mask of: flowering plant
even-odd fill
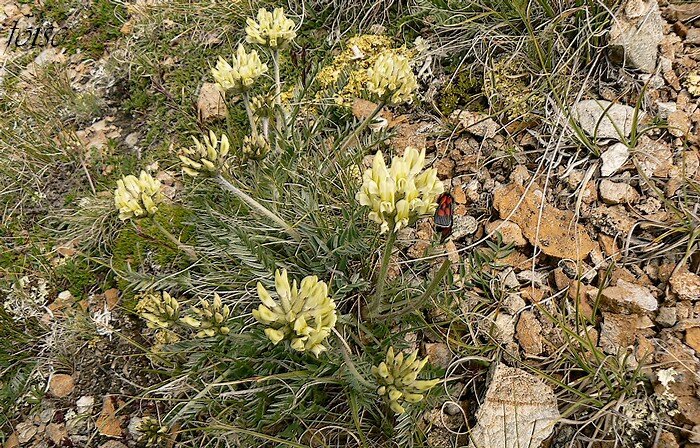
[[[385,52],[380,55],[375,62],[374,66],[370,67],[368,71],[369,80],[367,84],[367,90],[378,98],[380,101],[390,105],[394,105],[412,102],[414,93],[418,86],[416,78],[410,66],[408,58],[394,52]]]
[[[407,225],[418,217],[434,213],[437,207],[436,199],[444,190],[443,184],[437,177],[437,170],[433,168],[423,171],[425,159],[425,149],[420,152],[412,147],[407,147],[402,157],[394,157],[390,168],[386,167],[382,152],[378,151],[373,160],[372,167],[364,172],[362,187],[355,197],[361,205],[370,207],[369,218],[381,225],[381,234],[389,230],[394,232]]]
[[[163,197],[160,191],[161,183],[145,171],[141,171],[140,175],[138,178],[133,175],[128,175],[117,181],[117,187],[114,192],[114,198],[115,204],[119,211],[119,219],[124,220],[135,218],[151,217],[154,216]]]
[[[275,8],[272,13],[262,8],[258,11],[257,20],[249,18],[245,21],[247,25],[245,29],[247,42],[254,43],[266,46],[274,50],[284,47],[296,37],[295,24],[292,20],[286,17],[282,8]]]
[[[248,91],[253,85],[256,79],[268,71],[267,65],[261,62],[257,51],[253,50],[248,54],[242,44],[239,44],[235,53],[232,66],[224,58],[219,57],[215,68],[212,68],[212,74],[219,88],[224,92],[231,90],[242,92]]]
[[[337,320],[334,301],[328,296],[328,288],[325,282],[321,281],[315,276],[308,276],[303,279],[298,287],[295,279],[290,287],[286,269],[275,273],[275,286],[278,300],[275,300],[259,281],[257,285],[257,291],[262,304],[251,313],[259,322],[268,326],[265,330],[265,334],[275,345],[286,339],[290,340],[292,349],[302,352],[308,350],[317,356],[328,348],[323,344],[329,335]]]
[[[194,178],[200,174],[211,175],[215,175],[220,171],[228,168],[227,156],[229,152],[230,146],[228,138],[224,133],[219,141],[213,131],[209,131],[209,137],[203,136],[203,142],[192,136],[195,145],[194,147],[181,149],[178,155],[183,164],[183,171]]]
[[[441,380],[437,379],[429,380],[417,380],[418,375],[428,361],[427,357],[422,360],[417,360],[418,350],[414,351],[411,355],[404,359],[404,354],[400,353],[395,357],[393,347],[390,347],[386,355],[386,359],[377,366],[373,366],[371,370],[378,384],[377,393],[385,399],[393,411],[398,414],[404,413],[405,409],[402,405],[406,403],[415,403],[420,401],[424,398],[423,394],[433,388]]]

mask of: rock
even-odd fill
[[[514,318],[513,316],[506,313],[499,313],[496,317],[494,324],[495,330],[493,337],[500,343],[506,345],[513,342],[514,340],[515,329]]]
[[[457,215],[453,217],[453,228],[451,237],[453,241],[458,240],[466,236],[474,234],[478,228],[478,224],[477,220],[473,217],[468,215],[460,216]]]
[[[695,350],[696,354],[700,354],[700,327],[694,327],[686,329],[685,339],[685,343],[694,350]]]
[[[659,442],[656,448],[679,448],[679,445],[675,437],[672,432],[666,431],[662,431],[662,432],[659,438]]]
[[[18,424],[15,428],[15,432],[17,433],[17,437],[20,444],[24,444],[30,441],[38,432],[38,428],[30,421],[26,421]]]
[[[658,311],[658,313],[655,320],[660,326],[668,328],[672,327],[676,324],[677,320],[677,311],[676,307],[661,307]]]
[[[526,284],[530,284],[534,285],[538,287],[544,287],[548,274],[543,272],[538,272],[530,270],[524,270],[516,274],[517,279],[521,282]]]
[[[630,203],[635,202],[639,197],[639,195],[633,187],[625,183],[619,183],[613,182],[607,179],[603,179],[600,184],[599,189],[601,198],[606,204],[611,205]]]
[[[477,136],[485,138],[491,138],[495,137],[500,127],[496,122],[485,114],[463,110],[455,110],[449,117],[451,121],[458,122],[470,133]]]
[[[105,396],[101,412],[96,422],[96,427],[100,434],[109,437],[121,437],[122,432],[120,419],[116,417],[116,410],[114,402],[116,400],[111,396]]]
[[[680,413],[678,420],[685,424],[700,425],[700,400],[693,396],[680,396],[682,397],[677,397],[678,409]]]
[[[59,424],[55,423],[49,423],[46,427],[45,432],[46,436],[54,443],[59,446],[64,439],[68,438],[68,433],[64,424],[62,423]]]
[[[496,368],[482,405],[479,409],[476,416],[477,421],[471,433],[470,447],[497,447],[501,448],[538,447],[549,437],[557,420],[560,416],[557,406],[557,401],[552,388],[533,375],[523,370],[499,364]]]
[[[678,137],[682,137],[686,135],[690,130],[691,123],[689,118],[687,114],[683,111],[679,110],[669,114],[667,121],[668,121],[668,130],[673,136]]]
[[[108,310],[112,311],[117,306],[119,299],[119,290],[115,288],[112,288],[104,291],[104,296],[106,305]]]
[[[700,444],[700,425],[696,425],[691,429],[691,433],[689,437],[689,442],[696,444]]]
[[[629,136],[631,132],[632,128],[634,113],[634,108],[620,104],[614,104],[609,101],[603,100],[584,100],[576,103],[572,108],[572,116],[587,134],[598,139],[611,139],[620,140]],[[643,116],[643,112],[639,112],[639,120]]]
[[[507,244],[511,244],[516,247],[523,247],[527,245],[527,241],[523,236],[522,231],[518,225],[511,221],[497,220],[486,224],[485,228],[486,234],[494,234],[495,238],[495,232],[500,233],[503,243]]]
[[[81,396],[76,402],[76,406],[78,414],[88,414],[91,410],[94,405],[95,399],[91,396]]]
[[[509,293],[503,301],[502,307],[507,310],[510,314],[514,315],[518,313],[526,307],[526,303],[519,294],[513,293]]]
[[[688,300],[693,301],[700,300],[700,276],[686,271],[683,271],[673,274],[669,281],[671,286],[671,290],[682,300]]]
[[[4,448],[17,448],[21,445],[20,444],[18,437],[18,433],[14,432],[9,435],[4,444]]]
[[[134,148],[137,146],[140,136],[141,135],[137,132],[132,132],[126,136],[124,142],[126,146],[130,148]]]
[[[603,312],[603,322],[601,325],[600,346],[603,351],[608,354],[615,355],[619,352],[624,352],[626,348],[633,345],[635,340],[635,336],[638,329],[639,316],[635,315],[626,315]]]
[[[218,89],[216,83],[204,83],[201,87],[197,103],[198,114],[201,121],[205,122],[211,120],[225,118],[227,115],[227,108],[225,103],[223,94]]]
[[[63,374],[54,374],[51,378],[49,382],[49,389],[52,395],[57,398],[62,398],[68,396],[73,390],[75,385],[73,377],[71,375]]]
[[[629,157],[629,149],[624,143],[616,143],[604,152],[601,155],[602,164],[601,169],[601,176],[606,177],[615,173],[619,168],[623,166]]]
[[[431,365],[439,367],[447,368],[452,359],[452,355],[446,343],[425,343],[425,351]]]
[[[121,442],[112,440],[113,441],[108,441],[100,446],[99,448],[127,448],[127,446],[122,443]]]
[[[601,305],[602,309],[619,313],[641,313],[655,311],[658,307],[658,303],[656,299],[647,288],[629,282],[622,279],[618,279],[616,286],[609,287],[602,290],[601,295]]]
[[[634,227],[636,220],[626,211],[624,206],[621,205],[597,207],[591,211],[590,221],[605,234],[612,236],[619,236],[622,238],[626,238],[630,230]]]
[[[676,102],[658,102],[656,103],[658,110],[658,114],[659,118],[664,119],[668,119],[671,113],[676,112],[677,108]]]
[[[530,355],[538,355],[542,353],[543,349],[542,334],[541,336],[542,326],[532,311],[525,311],[520,316],[516,329],[518,341],[525,352]]]
[[[456,403],[451,401],[444,403],[444,410],[447,415],[454,416],[462,414],[463,411],[461,406],[460,406]]]
[[[542,208],[541,190],[530,191],[526,193],[525,187],[512,184],[494,191],[494,206],[502,219],[508,219],[518,225],[529,242],[535,246],[540,247],[545,254],[558,258],[565,258],[575,260],[583,260],[597,245],[592,240],[582,225],[576,223],[572,212],[557,209],[546,203]]]
[[[640,168],[646,177],[650,177],[654,176],[659,177],[668,177],[670,171],[673,166],[673,153],[670,147],[664,141],[654,141],[644,135],[640,140],[633,153],[633,157],[637,160]]]
[[[455,163],[452,159],[448,158],[443,158],[434,163],[434,168],[436,168],[438,177],[442,180],[452,178],[454,174]]]
[[[624,15],[620,15],[613,20],[613,24],[609,35],[609,44],[613,52],[613,56],[617,56],[624,64],[641,70],[647,73],[651,73],[655,71],[658,55],[658,47],[664,37],[663,32],[664,20],[661,16],[657,0],[649,0],[645,2],[635,2],[640,6],[635,9],[634,14],[630,14],[627,8]]]

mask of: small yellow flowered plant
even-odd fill
[[[220,56],[217,62],[216,67],[211,70],[214,78],[220,90],[224,92],[231,90],[238,92],[244,92],[249,90],[254,84],[256,79],[268,71],[268,66],[261,62],[257,51],[253,50],[248,54],[242,44],[239,44],[236,51],[232,65]]]
[[[146,323],[149,328],[158,329],[167,329],[180,320],[180,306],[177,300],[164,291],[160,292],[151,292],[143,294],[135,307],[135,309],[139,316],[147,321]]]
[[[284,47],[296,37],[295,24],[292,20],[286,17],[282,8],[275,8],[272,13],[262,8],[258,11],[257,20],[249,18],[245,21],[247,25],[245,29],[247,42],[254,43],[266,46],[274,50]]]
[[[141,218],[154,216],[163,197],[160,190],[161,183],[145,171],[141,171],[140,175],[138,178],[133,175],[128,175],[117,181],[117,187],[114,192],[114,198],[115,204],[119,212],[119,219],[124,220],[135,218]]]
[[[369,80],[367,84],[367,90],[379,100],[384,101],[390,105],[397,105],[403,103],[411,103],[413,99],[414,93],[418,86],[416,78],[410,66],[408,58],[391,52],[387,52],[380,55],[373,66],[368,70]]]
[[[219,295],[215,292],[213,302],[211,303],[203,299],[199,301],[200,308],[195,307],[191,307],[189,315],[180,320],[190,326],[199,330],[195,335],[199,338],[212,337],[219,334],[224,335],[229,333],[230,329],[226,324],[230,316],[230,309],[228,305],[223,305]]]
[[[229,140],[224,133],[219,141],[213,131],[209,131],[209,137],[203,136],[203,142],[192,136],[195,146],[190,148],[183,148],[178,155],[183,164],[182,168],[185,173],[191,176],[195,177],[201,174],[214,176],[223,170],[228,169],[228,164],[227,157],[230,149]]]
[[[393,48],[395,44],[392,39],[386,36],[373,34],[363,34],[348,39],[345,45],[345,49],[333,58],[332,62],[321,69],[315,79],[323,89],[318,95],[320,99],[332,94],[335,102],[339,105],[351,106],[355,99],[366,95],[366,90],[369,79],[369,69],[374,66],[378,58],[382,55],[390,54],[402,56],[410,60],[417,54],[416,49],[409,49],[404,46],[397,48]],[[347,75],[347,82],[340,91],[336,91],[338,82],[343,75]]]
[[[162,446],[170,439],[170,431],[168,425],[162,425],[156,418],[150,417],[144,417],[138,425],[137,430],[143,434],[139,439],[139,442],[144,443],[144,446]]]
[[[256,135],[248,136],[244,137],[243,145],[241,151],[243,160],[253,159],[254,160],[259,160],[265,157],[271,148],[269,143],[262,135],[258,134]]]
[[[686,79],[686,86],[688,90],[691,95],[696,96],[700,96],[700,71],[695,71],[690,73],[689,73]]]
[[[443,184],[437,177],[437,170],[433,168],[422,171],[425,163],[425,148],[420,153],[414,147],[407,147],[403,157],[394,157],[391,167],[387,170],[381,150],[374,157],[372,167],[364,172],[362,187],[355,197],[361,205],[368,206],[372,209],[368,215],[371,220],[380,224],[382,234],[388,230],[397,231],[411,222],[419,216],[433,214],[437,207],[436,199],[444,190]]]
[[[292,349],[302,352],[310,351],[317,356],[328,348],[323,344],[336,323],[337,318],[334,301],[328,296],[328,288],[325,282],[321,281],[315,276],[307,276],[302,281],[298,289],[296,279],[290,287],[286,270],[275,272],[275,284],[278,300],[273,299],[267,290],[258,282],[257,291],[262,303],[252,314],[261,323],[268,326],[264,332],[275,345],[284,340],[290,340]]]
[[[400,414],[406,412],[402,404],[409,403],[416,403],[425,398],[423,394],[431,389],[441,381],[439,379],[427,380],[417,380],[418,375],[429,359],[417,360],[418,350],[415,351],[405,359],[403,352],[394,357],[394,349],[390,347],[386,356],[386,360],[377,366],[373,366],[371,370],[379,385],[377,393],[384,398],[395,413]]]

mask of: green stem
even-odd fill
[[[295,229],[287,223],[280,217],[262,205],[254,199],[236,187],[219,174],[216,178],[219,183],[222,187],[236,196],[247,204],[258,213],[268,218],[277,224],[293,238],[298,242],[302,239],[301,234]]]
[[[375,295],[368,309],[368,316],[373,317],[380,305],[385,285],[393,247],[397,236],[396,232],[393,228],[393,222],[389,222],[390,233],[387,239],[382,258],[380,270],[377,280]]]
[[[432,297],[436,292],[442,280],[448,272],[451,265],[450,260],[446,259],[439,268],[431,282],[418,300],[414,302],[408,300],[404,300],[390,305],[395,308],[399,307],[400,308],[411,304],[411,310],[418,309]],[[376,316],[376,317],[381,319],[392,318],[399,316],[405,313],[406,310],[400,310],[392,313],[384,314]]]
[[[345,366],[352,375],[356,378],[358,382],[364,386],[370,388],[374,386],[363,377],[357,369],[355,365],[350,356],[349,347],[346,342],[341,336],[338,331],[334,327],[333,331],[341,342],[341,351],[345,362]]]
[[[272,53],[273,69],[274,73],[275,95],[274,104],[276,123],[275,151],[279,152],[279,139],[281,138],[282,130],[281,95],[281,86],[279,62],[279,50],[275,49]]]
[[[381,100],[377,106],[371,114],[361,123],[359,127],[355,129],[352,133],[345,138],[339,147],[339,151],[344,151],[350,145],[354,138],[360,134],[372,121],[385,105],[387,100]]]
[[[197,254],[191,246],[184,244],[176,237],[170,232],[161,225],[154,217],[150,217],[152,222],[178,249],[183,251],[191,260],[197,260],[198,258]]]
[[[251,129],[252,135],[255,136],[258,134],[254,116],[251,109],[250,104],[250,98],[248,92],[243,92],[242,97],[249,121]]]

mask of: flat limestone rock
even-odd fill
[[[583,226],[574,222],[574,214],[570,211],[560,210],[546,203],[541,208],[541,200],[536,193],[531,190],[526,195],[524,187],[513,183],[503,188],[496,190],[494,194],[494,206],[499,213],[501,219],[507,219],[517,224],[522,231],[524,235],[533,246],[539,246],[544,253],[553,257],[577,260],[582,260],[594,249],[599,247],[586,232]]]
[[[560,416],[555,395],[552,388],[528,372],[501,364],[497,366],[486,394],[485,400],[477,413],[477,422],[471,433],[470,448],[497,447],[502,448],[539,447],[544,440],[551,435],[553,428]]]

